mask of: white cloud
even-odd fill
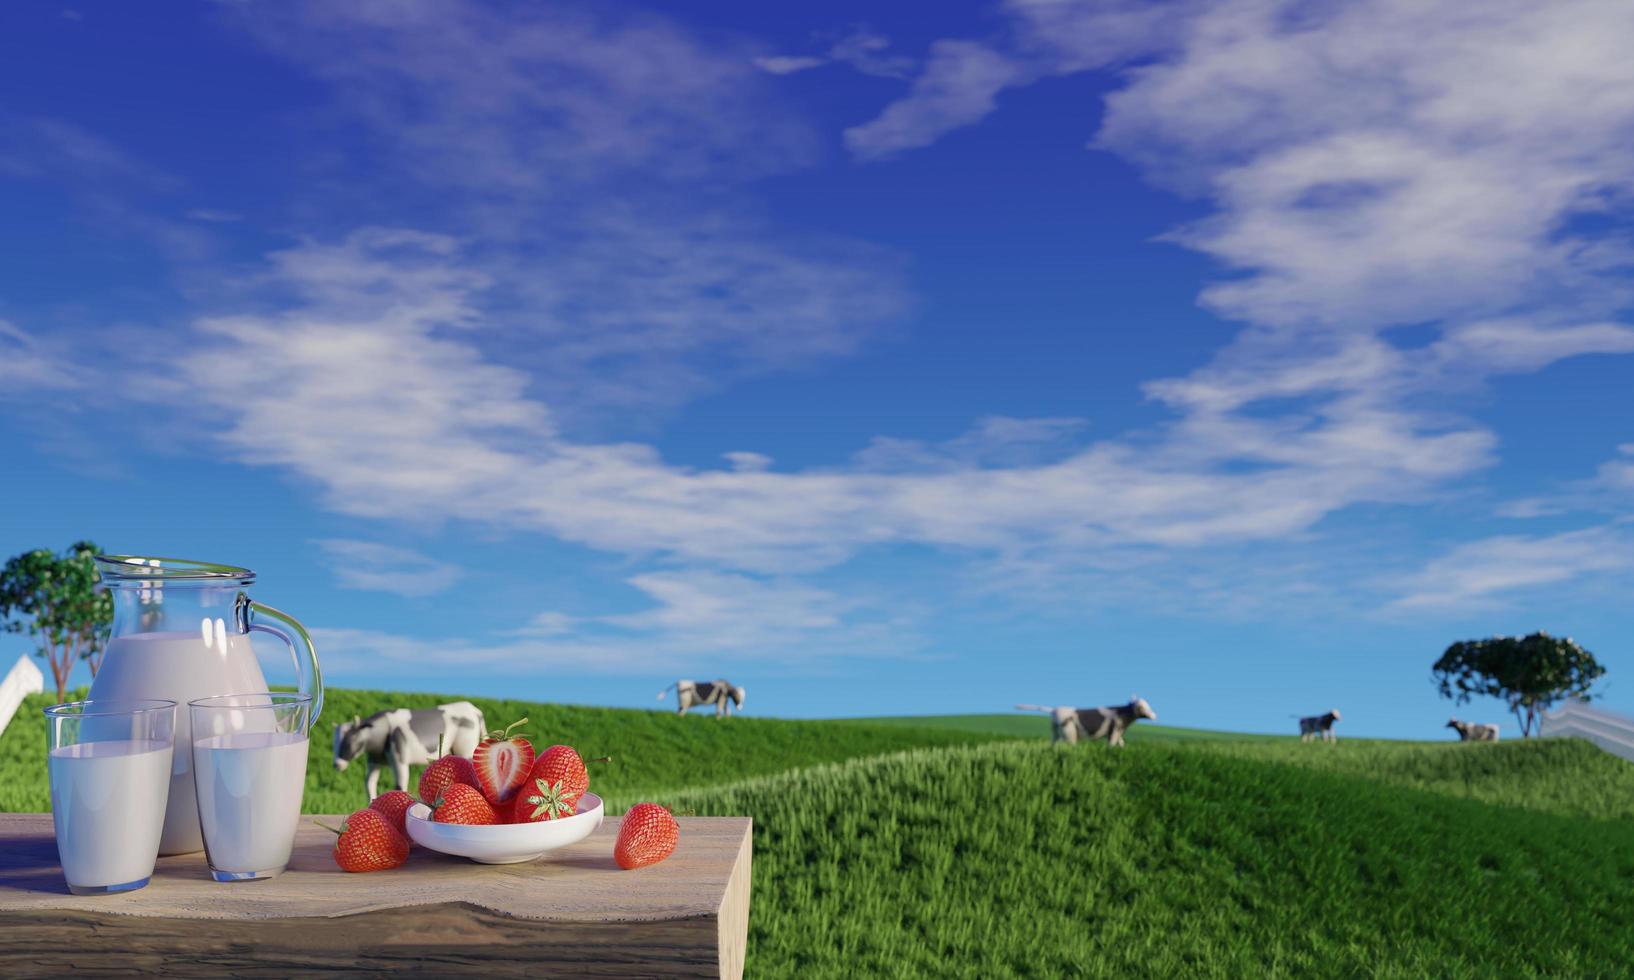
[[[909,97],[886,108],[876,119],[845,131],[845,145],[859,158],[867,160],[885,158],[903,151],[928,145],[947,132],[985,117],[993,110],[998,93],[1024,76],[1023,69],[1006,57],[983,45],[946,39],[933,44],[924,72],[914,81]]]
[[[1494,372],[1531,372],[1565,358],[1592,354],[1634,354],[1634,328],[1609,322],[1547,326],[1518,320],[1480,321],[1452,327],[1432,351],[1449,365],[1456,367],[1479,367]]]
[[[896,78],[907,78],[917,66],[915,60],[909,57],[890,53],[891,43],[888,38],[875,32],[864,26],[856,28],[838,40],[827,53],[831,59],[849,65],[863,74],[879,77]]]
[[[1108,0],[1086,3],[1057,0],[1012,0],[1004,5],[1011,21],[1001,36],[981,41],[944,40],[934,43],[924,67],[906,95],[886,106],[876,118],[845,131],[846,145],[859,160],[877,160],[929,145],[951,131],[978,123],[992,113],[1003,90],[1031,84],[1043,78],[1117,65],[1135,57],[1150,57],[1173,46],[1183,21],[1200,5],[1192,0]]]
[[[1109,97],[1099,142],[1211,196],[1220,206],[1215,215],[1177,238],[1249,274],[1205,290],[1204,301],[1224,314],[1282,326],[1316,323],[1365,327],[1492,315],[1545,297],[1564,314],[1614,306],[1629,295],[1614,273],[1631,261],[1625,242],[1592,239],[1572,227],[1573,216],[1604,209],[1634,184],[1634,68],[1611,39],[1634,32],[1634,7],[1605,0],[1577,0],[1541,6],[1522,2],[1484,4],[1480,10],[1377,0],[1293,16],[1290,4],[1243,2],[1208,5],[1189,25],[1175,54],[1132,73],[1130,85]]]
[[[674,570],[639,574],[626,581],[652,604],[634,613],[586,618],[553,611],[537,615],[528,625],[493,643],[469,637],[421,638],[370,630],[328,629],[314,631],[328,663],[354,672],[394,664],[429,666],[450,663],[515,671],[569,670],[587,673],[678,671],[712,671],[740,664],[854,657],[913,656],[920,642],[913,624],[863,603],[790,581],[700,570]]]
[[[86,372],[73,359],[70,352],[55,345],[44,342],[4,319],[0,319],[0,399],[47,390],[66,390],[81,387],[86,381]]]
[[[460,578],[462,572],[457,566],[436,560],[411,549],[354,539],[323,539],[315,542],[328,560],[331,570],[342,588],[387,592],[409,597],[421,597],[446,590]]]
[[[736,189],[741,179],[803,165],[819,145],[815,133],[777,96],[777,86],[749,63],[748,49],[716,37],[706,43],[674,21],[653,15],[614,17],[558,5],[502,14],[483,4],[406,2],[384,6],[324,4],[258,5],[239,14],[250,33],[327,85],[332,102],[298,122],[307,143],[314,127],[361,125],[369,139],[346,144],[381,147],[376,181],[336,180],[345,200],[327,200],[329,181],[309,181],[307,211],[328,214],[372,199],[381,212],[412,201],[417,225],[461,236],[464,262],[491,285],[478,347],[524,372],[563,427],[591,432],[650,430],[675,405],[734,381],[851,352],[911,306],[903,256],[864,243],[773,228]],[[330,254],[314,246],[295,252],[320,268]]]
[[[507,335],[512,362],[530,371],[542,397],[561,410],[667,408],[730,381],[851,353],[911,308],[902,257],[882,249],[848,241],[788,240],[748,223],[715,216],[665,216],[665,221],[613,206],[574,229],[567,243],[544,242],[520,255],[484,258],[483,266],[526,311],[493,324]]]
[[[834,594],[803,585],[702,570],[646,572],[627,581],[658,604],[643,612],[603,618],[603,622],[621,629],[636,631],[662,631],[673,636],[688,636],[723,649],[750,650],[759,647],[786,645],[792,635],[834,629],[840,625],[847,605]]]
[[[607,21],[550,10],[513,23],[469,5],[261,8],[248,13],[257,35],[336,87],[347,124],[361,120],[382,146],[382,179],[407,177],[462,202],[422,226],[479,228],[476,236],[379,229],[315,238],[271,256],[262,297],[197,322],[198,341],[175,369],[222,423],[219,443],[232,458],[293,472],[340,512],[388,520],[452,521],[530,531],[671,566],[630,580],[657,605],[622,622],[551,612],[500,644],[466,644],[478,660],[604,665],[638,662],[630,635],[679,636],[746,594],[821,635],[842,635],[856,617],[839,599],[786,576],[838,564],[873,547],[908,544],[1020,567],[1060,568],[1297,538],[1358,503],[1410,503],[1459,488],[1496,458],[1497,436],[1451,409],[1445,391],[1574,356],[1629,351],[1629,328],[1614,321],[1626,287],[1627,244],[1580,217],[1623,208],[1630,168],[1628,64],[1607,50],[1623,9],[1585,0],[1548,7],[1496,3],[1455,22],[1440,11],[1384,1],[1306,8],[1253,0],[1201,4],[1016,2],[1004,37],[936,43],[907,96],[846,136],[863,159],[902,153],[988,115],[1002,91],[1049,75],[1109,66],[1125,73],[1097,142],[1212,204],[1213,215],[1173,237],[1237,270],[1203,294],[1211,309],[1249,324],[1210,364],[1144,388],[1173,415],[1139,433],[1098,433],[1071,419],[978,419],[970,432],[938,444],[881,436],[840,467],[778,470],[759,452],[726,452],[720,468],[676,465],[647,443],[615,441],[572,421],[587,406],[669,406],[737,376],[848,353],[909,305],[893,256],[861,245],[777,236],[728,208],[674,199],[806,160],[811,135],[770,97],[747,49],[710,50],[667,20]],[[428,642],[353,632],[385,656],[433,656]],[[1475,596],[1525,585],[1472,579],[1434,594]],[[1392,329],[1428,325],[1438,335],[1418,347],[1399,346]],[[856,42],[851,58],[890,58],[881,39]],[[610,189],[622,176],[643,190],[628,196]]]
[[[328,505],[351,514],[422,521],[452,519],[535,530],[599,549],[765,571],[819,568],[842,561],[871,545],[907,543],[1010,553],[1047,548],[1059,556],[1109,545],[1189,546],[1275,537],[1308,529],[1328,514],[1360,501],[1407,501],[1488,461],[1490,436],[1358,399],[1319,406],[1306,415],[1262,418],[1213,413],[1186,417],[1158,439],[1080,442],[1074,420],[984,419],[973,432],[942,446],[875,444],[855,467],[778,473],[757,465],[705,470],[671,465],[642,443],[583,442],[562,435],[547,404],[530,397],[527,374],[487,360],[471,341],[482,330],[476,297],[485,280],[461,268],[452,242],[441,237],[375,231],[336,246],[313,244],[277,256],[278,275],[302,302],[278,314],[223,316],[200,321],[201,343],[177,363],[194,397],[216,406],[231,425],[219,437],[243,461],[288,468],[320,488]]]
[[[1634,7],[1614,0],[1575,0],[1542,6],[1516,0],[1472,6],[1377,0],[1328,6],[1266,0],[1158,3],[1013,1],[1007,29],[987,39],[955,42],[943,62],[932,59],[909,93],[850,134],[865,159],[920,146],[992,112],[998,92],[1052,75],[1111,68],[1124,83],[1109,96],[1094,146],[1133,159],[1155,180],[1209,202],[1212,212],[1169,238],[1204,253],[1235,272],[1202,292],[1204,306],[1248,325],[1209,364],[1183,377],[1151,381],[1145,392],[1182,414],[1165,445],[1194,472],[1201,462],[1279,463],[1300,474],[1347,456],[1365,485],[1375,450],[1415,475],[1417,486],[1445,483],[1495,461],[1496,436],[1452,411],[1457,392],[1505,374],[1536,371],[1567,357],[1634,353],[1634,329],[1616,319],[1633,297],[1634,245],[1618,220],[1634,198],[1634,66],[1615,40],[1634,35]],[[1408,326],[1435,331],[1427,345],[1403,347],[1391,331]],[[1363,496],[1297,497],[1325,514]],[[1559,505],[1517,500],[1504,513],[1538,515]],[[1613,460],[1595,481],[1603,488],[1619,482],[1622,468]],[[964,64],[1007,64],[1004,72],[960,74]]]
[[[1399,584],[1400,597],[1390,605],[1397,610],[1456,610],[1489,606],[1501,599],[1531,589],[1567,583],[1588,575],[1622,570],[1634,565],[1634,541],[1615,526],[1568,532],[1549,536],[1496,536],[1466,543],[1435,559]]]
[[[1598,486],[1610,491],[1619,491],[1627,495],[1626,501],[1634,504],[1634,442],[1618,445],[1618,455],[1600,466],[1594,481]]]
[[[822,56],[762,56],[751,59],[756,66],[773,75],[787,75],[834,63],[845,64],[865,75],[892,78],[906,78],[913,72],[916,62],[910,57],[889,53],[891,45],[889,39],[865,27],[857,27],[834,42]]]
[[[120,182],[149,191],[175,190],[180,185],[176,179],[145,164],[115,144],[78,124],[58,118],[18,115],[0,112],[0,175],[29,179],[70,177],[91,181]]]
[[[1563,514],[1578,511],[1602,512],[1620,516],[1624,519],[1634,518],[1634,442],[1619,445],[1614,456],[1598,466],[1592,477],[1564,482],[1556,492],[1504,502],[1498,509],[1500,516],[1522,519]]]
[[[649,180],[680,180],[781,170],[807,159],[816,147],[814,135],[776,103],[746,51],[721,42],[705,47],[679,24],[660,16],[624,11],[614,18],[592,6],[581,10],[556,3],[503,11],[481,3],[414,0],[385,4],[306,3],[254,5],[235,12],[258,40],[334,86],[348,119],[360,119],[391,148],[379,161],[392,169],[406,168],[418,179],[485,193],[560,196],[577,186],[637,170]]]
[[[1123,72],[1128,84],[1110,95],[1096,144],[1138,161],[1155,177],[1213,200],[1216,213],[1172,237],[1244,273],[1204,290],[1204,302],[1224,315],[1301,333],[1328,326],[1374,331],[1396,324],[1501,317],[1546,299],[1552,323],[1575,330],[1585,317],[1603,316],[1629,301],[1634,249],[1620,233],[1591,233],[1573,220],[1624,207],[1634,186],[1634,66],[1615,40],[1634,34],[1634,8],[1617,0],[1579,0],[1541,5],[1518,0],[1468,7],[1382,0],[1326,6],[1247,0],[1200,4],[1013,2],[1010,31],[983,42],[944,42],[948,56],[930,61],[909,95],[851,133],[860,156],[877,156],[928,143],[950,128],[983,118],[1003,86],[1145,58]],[[963,71],[964,66],[1012,66],[1004,70]]]
[[[871,472],[925,472],[1029,464],[1065,458],[1076,448],[1086,420],[1067,418],[1017,418],[989,416],[977,420],[970,430],[950,440],[934,445],[915,440],[878,436],[864,449],[854,455],[853,462],[860,470]]]
[[[757,56],[751,60],[756,66],[773,75],[788,75],[824,65],[828,63],[827,58],[812,56]]]

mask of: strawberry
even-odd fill
[[[530,777],[533,783],[517,793],[509,810],[511,823],[522,823],[552,820],[574,815],[576,811],[576,799],[569,800],[560,780],[554,784],[548,783],[543,779]]]
[[[338,835],[333,851],[333,858],[338,866],[348,872],[364,872],[394,868],[404,863],[408,856],[410,847],[408,840],[394,829],[389,817],[377,810],[365,808],[352,813],[337,829],[320,824]]]
[[[625,870],[636,869],[658,863],[672,854],[678,844],[679,828],[678,823],[668,810],[654,803],[644,802],[634,806],[624,815],[615,844],[614,855],[616,863]]]
[[[556,819],[574,814],[578,803],[588,789],[589,779],[585,762],[571,746],[553,745],[538,756],[522,790],[516,796],[512,812],[513,821],[517,823]],[[609,762],[609,757],[589,760],[593,762]]]
[[[371,801],[368,808],[386,816],[394,828],[407,838],[406,823],[406,813],[416,800],[403,790],[392,790]]]
[[[435,822],[466,825],[490,825],[501,823],[493,808],[479,789],[462,783],[454,783],[445,789],[433,807],[432,818]]]
[[[587,767],[575,749],[566,745],[554,745],[543,752],[535,763],[530,778],[543,781],[553,785],[559,784],[569,803],[576,803],[588,789],[589,780]]]
[[[511,736],[512,729],[526,723],[527,719],[523,718],[499,731],[490,732],[476,747],[472,760],[480,789],[489,802],[496,807],[510,800],[527,779],[535,758],[535,752],[529,740],[521,735]]]
[[[462,784],[475,788],[479,785],[475,769],[471,761],[455,755],[445,755],[433,761],[422,773],[419,784],[419,799],[428,805],[434,805],[445,789],[454,784]]]

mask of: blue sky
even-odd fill
[[[1634,67],[1621,49],[1634,15],[1622,2],[1436,4],[1014,0],[912,13],[852,5],[202,4],[157,21],[136,5],[29,3],[0,14],[0,435],[6,448],[0,552],[93,539],[111,550],[236,562],[262,573],[257,595],[314,627],[331,683],[645,706],[673,678],[726,676],[750,689],[750,711],[795,716],[1004,710],[1017,701],[1088,705],[1146,696],[1165,723],[1280,731],[1290,715],[1341,708],[1351,734],[1436,737],[1447,715],[1427,668],[1451,640],[1541,628],[1577,637],[1610,667],[1606,704],[1631,711],[1634,468],[1633,402]],[[1457,711],[1499,721],[1496,703]]]

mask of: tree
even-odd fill
[[[1503,698],[1520,723],[1523,736],[1530,736],[1539,712],[1570,696],[1589,701],[1589,689],[1606,671],[1589,652],[1568,638],[1557,638],[1540,631],[1523,637],[1497,637],[1451,644],[1433,667],[1433,675],[1442,696],[1463,705],[1476,694]]]
[[[58,703],[65,700],[69,676],[76,661],[86,660],[94,677],[100,665],[105,641],[105,628],[113,619],[112,598],[96,587],[98,577],[93,558],[100,551],[93,542],[78,541],[59,556],[44,548],[11,557],[0,572],[0,618],[5,632],[30,634],[37,642],[36,654],[49,662],[56,687]]]

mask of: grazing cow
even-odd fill
[[[1461,741],[1486,741],[1495,742],[1499,740],[1499,726],[1495,724],[1488,724],[1463,722],[1453,719],[1448,722],[1446,727],[1452,728],[1458,732]]]
[[[1082,709],[1070,707],[1049,707],[1037,705],[1015,705],[1017,710],[1038,711],[1050,714],[1052,721],[1052,744],[1064,742],[1070,745],[1076,744],[1080,737],[1087,739],[1105,739],[1110,746],[1125,746],[1124,731],[1141,718],[1157,720],[1155,713],[1144,699],[1133,696],[1129,704]]]
[[[1341,719],[1340,712],[1336,709],[1330,711],[1323,715],[1299,718],[1299,725],[1300,737],[1302,742],[1310,741],[1313,737],[1328,742],[1336,742],[1336,737],[1333,731],[1333,724]]]
[[[342,772],[361,755],[366,758],[367,770],[365,784],[370,801],[378,796],[379,770],[383,765],[393,771],[398,789],[408,791],[409,765],[426,765],[437,756],[440,744],[444,753],[471,758],[486,729],[482,712],[471,703],[461,701],[427,709],[395,709],[378,712],[365,719],[359,717],[336,724],[334,739],[334,767]]]
[[[672,688],[677,692],[678,715],[683,715],[692,707],[702,705],[715,705],[717,719],[729,713],[728,700],[741,711],[745,696],[744,688],[732,685],[723,679],[708,682],[696,682],[689,680],[680,680],[662,690],[657,698],[661,701]]]

